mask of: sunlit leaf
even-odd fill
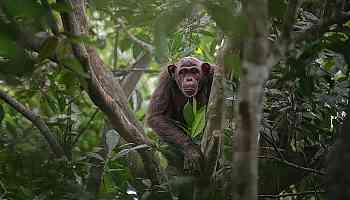
[[[202,133],[204,129],[206,121],[205,117],[206,111],[206,107],[204,106],[196,113],[195,117],[191,131],[192,131],[192,138],[194,138]]]

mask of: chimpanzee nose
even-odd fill
[[[192,77],[186,77],[186,81],[190,82],[194,80],[193,79]]]

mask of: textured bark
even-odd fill
[[[244,50],[244,57],[241,71],[240,94],[240,98],[238,118],[238,134],[236,140],[236,147],[234,151],[233,189],[233,199],[238,200],[252,200],[257,199],[257,186],[258,172],[257,165],[258,141],[259,123],[261,118],[263,93],[263,87],[265,82],[268,77],[271,66],[268,64],[269,46],[267,38],[268,34],[267,11],[267,0],[252,0],[243,2],[243,10],[247,18],[248,30],[249,35],[245,41]]]
[[[222,138],[224,123],[224,118],[225,114],[224,109],[224,70],[225,72],[224,59],[225,55],[228,53],[231,46],[229,41],[225,38],[223,45],[220,49],[218,53],[217,60],[217,65],[215,69],[211,91],[208,104],[207,113],[207,125],[204,132],[201,142],[201,148],[204,155],[205,163],[206,164],[204,176],[210,176],[215,169],[218,165],[219,158],[221,157],[222,147]]]
[[[88,93],[93,101],[108,117],[112,125],[125,140],[136,145],[146,144],[151,146],[151,144],[144,134],[142,126],[129,108],[127,103],[127,99],[119,83],[114,81],[110,72],[107,72],[103,62],[97,53],[95,48],[86,44],[80,43],[72,43],[73,52],[75,56],[90,74],[91,77],[88,81]],[[88,31],[87,20],[84,11],[84,0],[73,0],[70,2],[74,8],[73,12],[62,14],[62,19],[65,30],[76,36],[82,36],[87,35]],[[157,172],[159,171],[158,166],[158,161],[154,155],[154,151],[151,149],[140,149],[139,152],[143,160],[146,171],[153,183],[158,183]]]

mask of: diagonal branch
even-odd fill
[[[122,19],[118,18],[117,21],[121,26],[121,27],[132,41],[139,45],[150,54],[153,54],[155,49],[154,46],[138,38],[128,30],[125,24]]]
[[[100,57],[99,57],[95,48],[87,44],[79,43],[72,43],[73,52],[75,56],[90,74],[91,78],[88,81],[88,94],[93,101],[108,117],[112,125],[126,141],[138,145],[144,144],[151,145],[151,143],[144,134],[142,126],[133,114],[128,106],[127,99],[119,83],[114,81],[111,73],[106,71],[106,67]],[[69,1],[74,9],[72,13],[63,13],[61,14],[64,27],[69,33],[79,37],[79,36],[88,35],[87,18],[86,20],[85,11],[84,0],[71,0]],[[139,152],[143,160],[146,172],[154,184],[158,182],[157,174],[159,165],[152,149],[139,149]]]
[[[121,25],[121,27],[128,36],[132,41],[140,46],[147,52],[143,55],[136,61],[132,67],[132,69],[147,69],[151,60],[151,55],[155,54],[154,53],[154,46],[138,38],[128,30],[124,22],[119,18],[117,18],[117,22]],[[129,73],[125,79],[123,80],[122,84],[126,97],[129,98],[132,92],[135,88],[138,82],[142,76],[144,72],[141,70],[140,71],[136,71]]]
[[[41,117],[29,109],[12,97],[7,94],[3,91],[0,91],[0,98],[12,107],[30,121],[37,127],[48,143],[51,149],[57,157],[65,157],[65,154],[62,148],[58,142],[57,142],[56,138],[52,136],[52,134],[50,130],[46,124]]]
[[[121,84],[122,84],[124,92],[126,97],[129,98],[133,90],[135,89],[138,82],[144,73],[144,70],[147,69],[151,60],[151,58],[150,54],[146,53],[147,54],[142,55],[134,64],[131,69],[135,70],[133,71],[126,76],[123,80]]]

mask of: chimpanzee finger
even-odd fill
[[[184,173],[186,174],[190,174],[191,168],[189,160],[185,160],[184,163]]]

